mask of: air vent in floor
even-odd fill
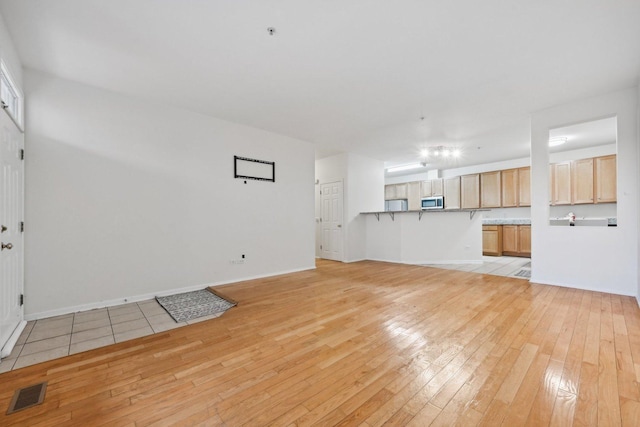
[[[17,390],[14,395],[6,415],[34,406],[41,404],[44,400],[47,385],[47,381]]]

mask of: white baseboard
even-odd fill
[[[164,296],[204,289],[204,288],[231,284],[246,281],[264,278],[316,269],[315,265],[308,267],[276,272],[263,275],[250,276],[231,280],[232,281],[223,281],[166,290],[150,293],[136,295],[90,303],[34,313],[29,314],[24,316],[25,320],[30,321],[73,313],[137,302],[153,299],[158,296]]]
[[[633,294],[627,294],[621,293],[617,290],[604,288],[597,288],[591,287],[552,281],[546,280],[541,280],[536,277],[532,274],[532,276],[528,281],[532,284],[536,284],[556,286],[560,287],[577,289],[596,292],[607,293],[618,295],[629,296],[636,296]]]

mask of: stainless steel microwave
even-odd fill
[[[444,209],[444,197],[442,196],[435,196],[431,197],[421,198],[421,209],[423,210],[438,209]]]

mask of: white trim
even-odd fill
[[[282,271],[265,275],[245,277],[223,282],[216,282],[166,290],[158,292],[144,294],[92,303],[69,307],[67,307],[25,315],[25,320],[35,320],[96,309],[143,301],[152,299],[158,296],[163,296],[203,289],[203,288],[231,284],[251,280],[266,278],[281,275],[316,269],[315,265],[311,267]]]
[[[587,287],[574,284],[570,284],[550,281],[539,280],[533,276],[528,280],[532,284],[546,285],[575,289],[590,291],[602,293],[609,293],[615,295],[631,296],[634,297],[634,294],[627,294],[621,293],[617,290],[606,288]]]
[[[22,320],[17,326],[14,330],[8,341],[5,344],[0,352],[0,359],[6,357],[10,355],[12,351],[27,323],[25,320]]]

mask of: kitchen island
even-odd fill
[[[482,216],[477,209],[472,210],[449,210],[381,212],[361,212],[366,218],[366,243],[367,259],[410,264],[482,264]]]

